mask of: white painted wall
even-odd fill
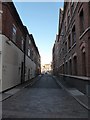
[[[28,57],[26,55],[26,68],[25,81],[29,80],[28,79],[28,71],[30,68],[30,79],[35,77],[35,73],[36,67],[35,63]]]
[[[15,86],[21,83],[21,69],[18,68],[21,68],[21,63],[24,62],[24,53],[15,45],[10,41],[9,40],[6,36],[2,35],[0,35],[0,92]],[[30,68],[30,79],[35,77],[36,65],[30,58],[26,56],[26,70],[25,81],[29,80],[28,79],[28,71]]]
[[[0,75],[2,74],[2,77],[1,79],[2,83],[2,91],[12,87],[21,83],[21,72],[19,68],[20,66],[21,68],[21,63],[23,62],[24,56],[23,52],[16,46],[10,41],[7,40],[9,39],[3,35],[0,35],[0,42],[1,40],[2,42],[2,73],[1,72],[0,70]],[[8,41],[8,42],[7,44],[6,41]],[[1,45],[1,42],[0,43]]]

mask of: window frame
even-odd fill
[[[17,43],[16,42],[16,37],[17,29],[15,25],[13,23],[12,30],[12,38],[13,42]]]
[[[72,46],[76,41],[76,28],[75,23],[72,28]]]
[[[80,36],[84,31],[84,15],[83,8],[82,8],[79,14],[79,18],[80,30]]]
[[[28,47],[28,55],[30,58],[30,49]]]

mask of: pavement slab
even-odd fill
[[[90,110],[89,102],[90,100],[89,101],[90,97],[88,96],[87,96],[78,90],[79,89],[74,88],[68,84],[66,84],[66,82],[62,80],[55,76],[53,76],[53,77],[56,81],[62,88],[63,89],[65,90],[75,98],[76,101],[77,99],[78,103],[79,103],[84,107],[87,109],[88,109],[89,112]]]

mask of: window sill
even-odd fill
[[[89,27],[80,35],[79,40],[83,38],[82,37],[90,30],[90,27]]]
[[[90,77],[82,76],[80,76],[76,75],[78,76],[64,74],[59,74],[66,77],[70,77],[80,79],[86,81],[90,81]]]
[[[71,48],[73,49],[76,45],[76,43],[75,41]]]
[[[70,52],[72,48],[71,47],[68,51],[68,54]]]
[[[72,47],[68,50],[68,54],[76,45],[76,42],[75,42]]]

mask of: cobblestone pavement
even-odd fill
[[[3,101],[2,106],[3,114],[3,118],[87,118],[88,116],[88,110],[83,107],[71,96],[59,86],[58,85],[55,80],[50,75],[46,74],[41,77],[41,79],[38,79],[36,83],[32,86],[30,86],[30,85],[18,92],[13,96],[12,97],[7,99],[8,100]]]

